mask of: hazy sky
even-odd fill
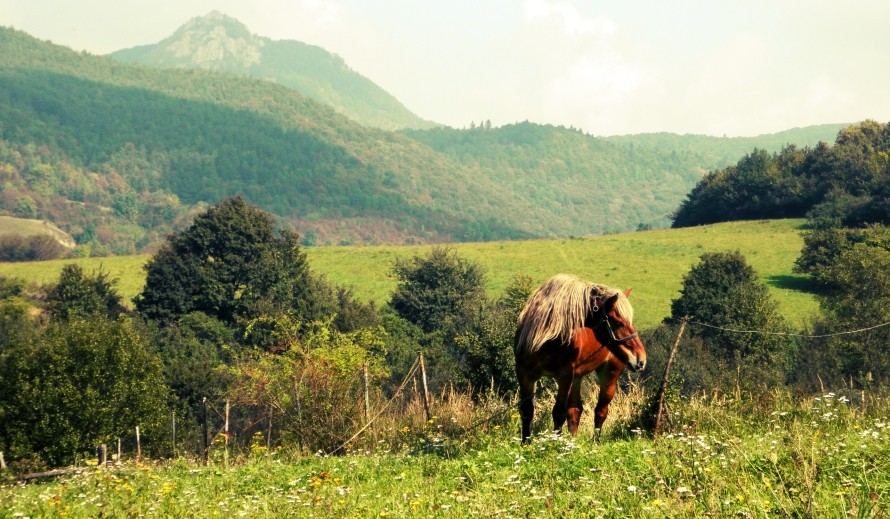
[[[318,45],[343,57],[349,66],[387,90],[419,116],[456,127],[489,119],[496,126],[525,120],[577,127],[597,136],[660,131],[736,136],[769,133],[799,126],[873,119],[890,122],[890,2],[883,0],[824,1],[820,0],[387,0],[0,0],[0,25],[15,27],[41,39],[97,54],[160,41],[190,19],[217,10],[242,21],[253,33],[275,39],[292,39]]]

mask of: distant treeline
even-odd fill
[[[731,166],[711,172],[699,182],[673,216],[673,227],[681,227],[726,221],[798,217],[806,216],[823,226],[861,227],[870,223],[890,223],[890,125],[868,120],[841,130],[833,147],[823,141],[813,148],[786,147],[776,154],[756,149]]]

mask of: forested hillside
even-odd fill
[[[160,67],[198,68],[247,75],[271,80],[294,89],[306,96],[334,108],[339,112],[366,126],[385,129],[414,128],[428,128],[437,125],[415,115],[390,94],[352,69],[339,57],[319,47],[292,40],[278,41],[252,34],[248,28],[235,19],[215,11],[203,17],[192,19],[169,37],[158,43],[120,50],[110,54],[113,59],[129,63],[138,63]]]
[[[836,124],[825,124],[792,129],[772,134],[767,134],[750,137],[720,137],[704,135],[661,133],[654,133],[604,137],[605,141],[630,147],[639,147],[677,153],[696,153],[702,156],[704,165],[710,170],[723,168],[736,163],[741,157],[755,149],[763,149],[771,152],[780,150],[788,144],[795,144],[799,146],[814,146],[821,141],[834,142],[836,134],[850,123],[838,123]]]
[[[674,217],[674,227],[680,227],[725,221],[808,216],[822,225],[841,225],[847,227],[859,227],[873,223],[890,223],[890,125],[870,120],[840,130],[833,147],[824,141],[812,148],[785,147],[781,151],[771,153],[763,149],[755,149],[743,157],[734,165],[710,173],[698,183],[682,204]]]
[[[667,215],[716,160],[692,146],[680,151],[602,140],[571,129],[525,123],[496,128],[486,125],[462,131],[445,128],[397,133],[363,127],[291,89],[270,82],[200,70],[159,69],[125,64],[56,46],[11,29],[0,29],[0,175],[4,181],[0,209],[6,215],[50,220],[78,240],[78,254],[124,254],[149,248],[190,221],[192,214],[223,198],[239,194],[280,218],[282,225],[297,229],[306,243],[426,243],[588,235],[668,225]]]

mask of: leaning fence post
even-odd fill
[[[363,382],[364,402],[365,414],[364,419],[364,423],[368,423],[370,419],[370,413],[369,390],[369,383],[368,366],[366,361],[363,365]]]
[[[427,379],[424,357],[422,351],[419,354],[419,363],[421,371],[422,387],[422,399],[425,411],[427,421],[431,421],[431,416],[428,392]]]
[[[668,359],[666,363],[665,370],[660,390],[656,411],[656,415],[654,431],[655,435],[659,434],[661,426],[661,421],[663,413],[664,399],[667,388],[671,365],[678,348],[680,340],[688,320],[688,316],[684,316],[681,320],[681,325],[670,352]]]

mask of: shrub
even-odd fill
[[[88,320],[78,319],[53,323],[38,333],[25,329],[2,354],[3,387],[2,418],[0,422],[0,444],[11,459],[35,457],[51,466],[70,464],[80,456],[92,452],[101,443],[110,443],[120,437],[131,435],[137,425],[142,428],[145,450],[160,446],[167,436],[162,434],[167,414],[168,389],[163,381],[161,363],[146,339],[130,321],[112,320],[97,316]]]
[[[29,236],[13,235],[0,235],[0,261],[14,262],[51,260],[60,258],[67,253],[68,249],[52,236],[43,234]]]
[[[121,297],[114,288],[115,280],[109,279],[108,273],[98,272],[88,276],[81,267],[75,264],[69,264],[62,267],[58,283],[50,288],[47,293],[47,309],[55,320],[66,320],[75,316],[86,317],[94,315],[99,315],[114,319],[124,311],[121,301]]]
[[[684,278],[680,297],[672,302],[672,318],[676,320],[688,315],[693,323],[688,330],[689,339],[700,339],[702,350],[707,352],[712,360],[700,359],[701,368],[691,365],[687,369],[703,369],[707,365],[719,368],[722,373],[724,389],[735,386],[741,372],[743,383],[772,385],[784,383],[794,345],[787,337],[774,334],[787,332],[788,328],[764,285],[759,282],[755,273],[740,253],[736,252],[706,253]],[[710,374],[700,377],[687,375],[688,379],[710,380],[714,377]]]
[[[277,354],[258,352],[248,354],[235,369],[237,377],[234,393],[235,400],[247,407],[253,416],[266,416],[270,408],[283,442],[298,445],[302,450],[330,452],[340,446],[357,428],[362,416],[362,374],[364,366],[368,367],[370,386],[378,385],[387,375],[382,362],[382,331],[364,331],[346,334],[336,331],[330,322],[311,323],[303,341],[292,344],[287,350]]]

